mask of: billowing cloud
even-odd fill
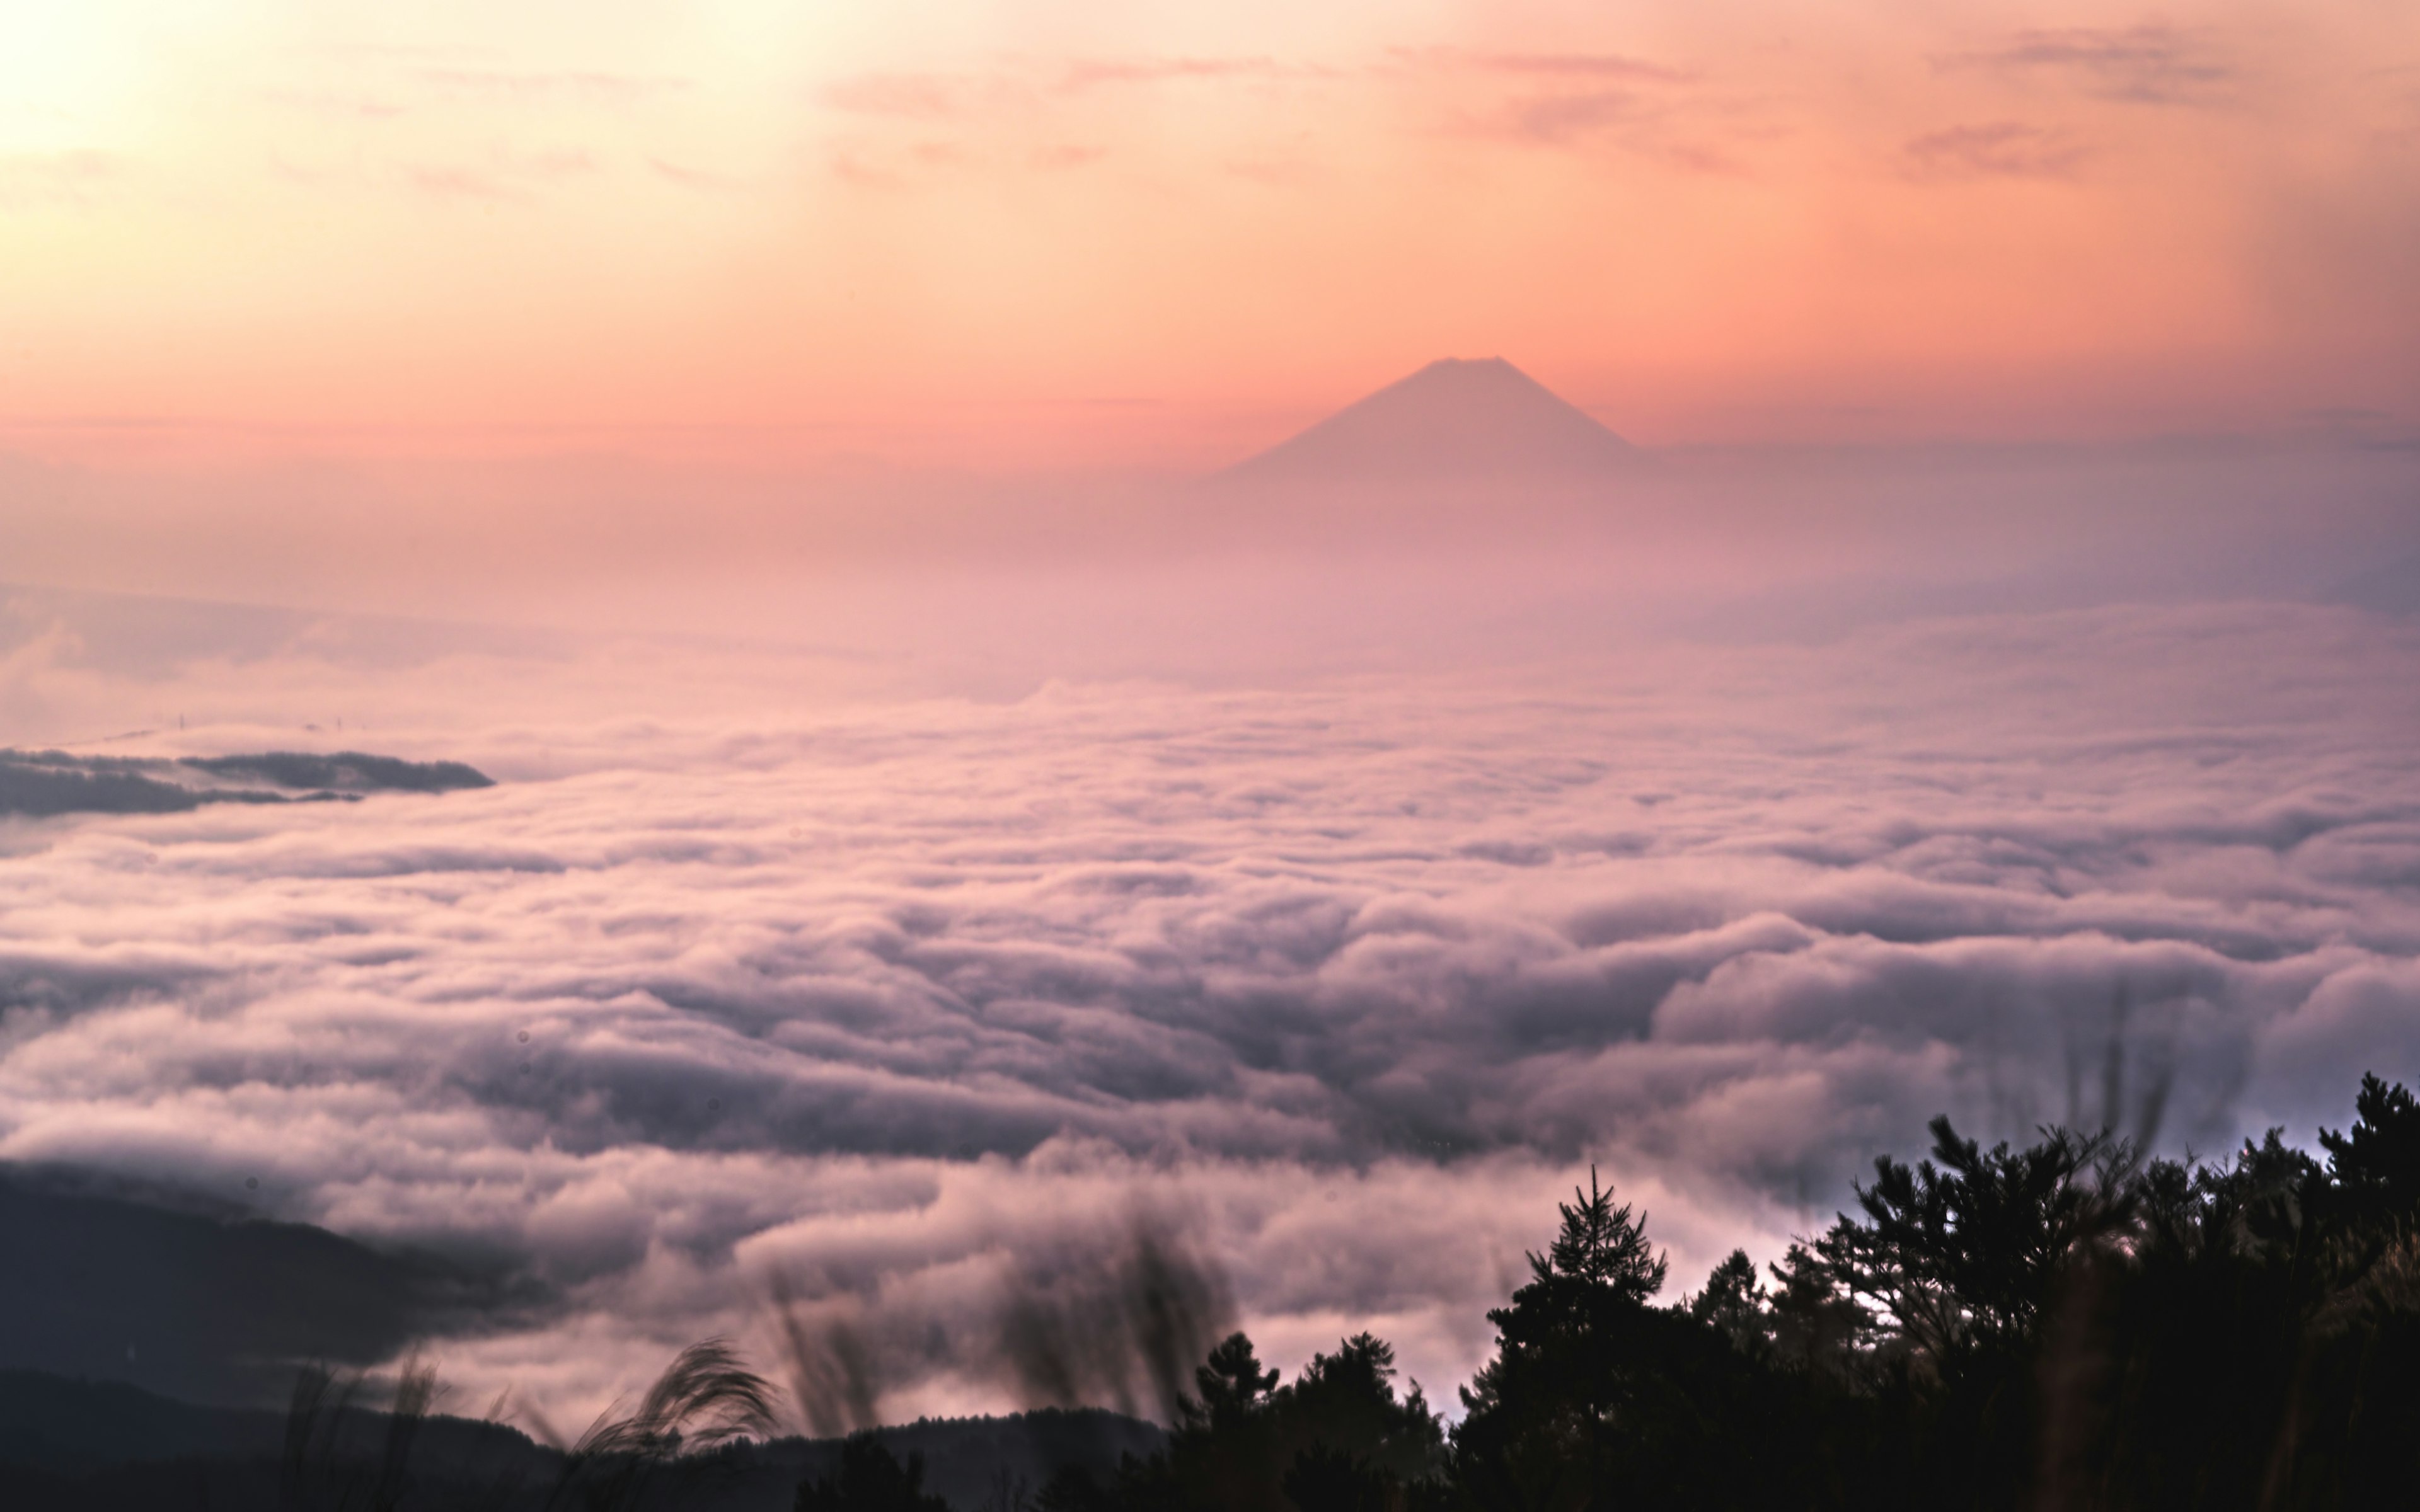
[[[81,207],[88,205],[128,174],[129,164],[122,156],[87,148],[47,153],[0,153],[0,208],[13,210],[57,206]]]
[[[432,65],[418,69],[417,80],[435,95],[527,102],[569,102],[603,108],[625,108],[694,88],[692,81],[675,76],[632,74],[595,70],[536,70]]]
[[[461,723],[394,738],[415,756],[443,748],[502,779],[480,791],[17,824],[0,856],[0,1158],[138,1179],[515,1278],[545,1309],[440,1344],[455,1379],[574,1411],[705,1332],[736,1334],[768,1365],[801,1357],[799,1407],[822,1424],[1092,1395],[1163,1411],[1158,1353],[1237,1319],[1285,1360],[1370,1325],[1438,1393],[1484,1354],[1484,1316],[1550,1225],[1553,1196],[1592,1161],[1642,1206],[1688,1280],[1737,1242],[1761,1254],[1823,1219],[1876,1151],[1914,1149],[1933,1112],[1993,1138],[2067,1119],[2209,1151],[2265,1124],[2335,1118],[2361,1069],[2420,1075],[2420,779],[2409,762],[2420,646],[2411,623],[2331,609],[2243,606],[2101,610],[1877,628],[1824,647],[1652,648],[1538,673],[1402,674],[1262,690],[1055,684],[1016,702],[837,705],[786,719],[532,718],[494,665],[447,662]],[[1105,1355],[1053,1344],[1076,1314],[1125,1319]]]
[[[1176,56],[1078,59],[1069,63],[1056,85],[1061,92],[1078,93],[1104,86],[1198,82],[1256,81],[1332,75],[1335,70],[1287,64],[1269,56]]]
[[[2072,173],[2086,154],[2084,146],[2063,132],[2013,121],[1998,121],[1945,128],[1911,138],[1904,148],[1911,166],[1919,176],[1956,177],[2063,177]]]
[[[1946,60],[1955,66],[1978,67],[2113,100],[2152,104],[2208,103],[2239,77],[2239,69],[2208,33],[2153,22],[2126,27],[2035,28],[2012,32],[1993,44]]]
[[[852,114],[925,120],[953,119],[970,114],[985,97],[998,94],[998,83],[976,76],[891,72],[853,76],[832,82],[822,88],[818,99],[830,109]]]

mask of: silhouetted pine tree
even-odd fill
[[[904,1465],[872,1432],[859,1432],[843,1442],[839,1465],[833,1474],[799,1484],[794,1502],[795,1512],[951,1512],[946,1500],[923,1489],[924,1468],[921,1455],[911,1454]]]
[[[2272,1132],[2220,1164],[2143,1160],[2122,1140],[2050,1129],[2024,1149],[1981,1146],[1937,1119],[1931,1153],[1910,1165],[1885,1156],[1828,1230],[1792,1244],[1762,1280],[1744,1252],[1727,1257],[1682,1304],[1657,1305],[1668,1270],[1637,1214],[1591,1174],[1507,1305],[1490,1313],[1498,1348],[1461,1397],[1468,1412],[1448,1443],[1418,1387],[1398,1397],[1391,1348],[1363,1333],[1282,1384],[1239,1333],[1210,1351],[1164,1454],[1126,1465],[1111,1485],[1063,1472],[1033,1501],[1038,1512],[1595,1512],[1625,1506],[2097,1512],[2317,1512],[2420,1504],[2420,1102],[2369,1077],[2346,1133],[2321,1132],[2325,1166]],[[911,1471],[863,1473],[893,1500],[799,1501],[800,1512],[928,1512]]]
[[[1197,1399],[1187,1398],[1166,1451],[1144,1463],[1127,1463],[1114,1486],[1102,1487],[1078,1474],[1063,1474],[1046,1488],[1039,1504],[1048,1512],[1100,1512],[1167,1508],[1208,1512],[1404,1512],[1432,1504],[1444,1458],[1444,1429],[1417,1384],[1398,1397],[1392,1347],[1366,1333],[1342,1341],[1336,1352],[1317,1354],[1294,1381],[1280,1386],[1279,1372],[1262,1366],[1248,1337],[1238,1333],[1222,1341],[1196,1372]]]
[[[1773,1366],[1753,1276],[1726,1262],[1699,1296],[1707,1311],[1650,1306],[1668,1272],[1629,1205],[1617,1206],[1591,1170],[1590,1185],[1559,1206],[1562,1228],[1544,1256],[1531,1255],[1532,1279],[1489,1318],[1498,1330],[1498,1352],[1462,1395],[1468,1414],[1453,1436],[1454,1492],[1465,1506],[1545,1512],[1636,1504],[1746,1507],[1776,1505],[1792,1478],[1821,1482],[1826,1472],[1811,1456],[1811,1430],[1821,1417],[1801,1383]],[[1789,1500],[1808,1501],[1801,1488],[1788,1490]]]

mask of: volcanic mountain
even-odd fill
[[[1474,482],[1489,480],[1576,480],[1621,471],[1635,464],[1638,455],[1626,440],[1500,358],[1440,360],[1357,402],[1301,433],[1220,473],[1220,481],[1260,484],[1387,482]]]

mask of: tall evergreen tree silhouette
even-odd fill
[[[839,1464],[832,1474],[800,1484],[794,1501],[795,1512],[950,1512],[949,1504],[939,1495],[923,1490],[924,1465],[921,1456],[912,1453],[903,1464],[871,1431],[852,1435],[842,1443]]]
[[[1772,1504],[1776,1469],[1789,1459],[1790,1414],[1776,1404],[1795,1387],[1691,1309],[1650,1306],[1667,1278],[1668,1262],[1647,1241],[1644,1215],[1616,1202],[1592,1168],[1589,1186],[1559,1208],[1562,1226],[1544,1255],[1530,1255],[1531,1279],[1489,1318],[1498,1331],[1497,1352],[1462,1395],[1468,1414],[1454,1435],[1453,1477],[1463,1504],[1524,1512],[1561,1512],[1636,1504],[1732,1507]],[[1743,1312],[1752,1288],[1720,1272],[1735,1322],[1750,1327]]]
[[[1764,1273],[1736,1251],[1678,1304],[1658,1304],[1669,1270],[1638,1213],[1591,1171],[1507,1304],[1491,1312],[1496,1352],[1461,1396],[1467,1413],[1447,1441],[1417,1385],[1397,1395],[1393,1350],[1368,1333],[1344,1339],[1284,1384],[1239,1333],[1209,1351],[1166,1451],[1100,1485],[1077,1473],[1053,1479],[1037,1512],[1586,1512],[1629,1506],[2023,1512],[2321,1512],[2412,1504],[2420,1477],[2420,1098],[2373,1076],[2364,1079],[2348,1129],[2320,1132],[2324,1165],[2272,1131],[2219,1162],[2150,1160],[2109,1135],[2044,1129],[2029,1146],[1983,1145],[1936,1119],[1929,1153],[1910,1164],[1885,1156],[1828,1229],[1792,1243]],[[868,1461],[862,1483],[921,1496],[910,1472]],[[840,1512],[860,1503],[807,1503],[801,1512]]]

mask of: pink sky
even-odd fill
[[[389,6],[20,0],[0,22],[0,450],[86,456],[167,450],[306,456],[578,450],[786,462],[853,455],[990,468],[1198,467],[1230,460],[1437,355],[1503,355],[1640,441],[2075,437],[2195,431],[2399,430],[2420,420],[2420,11],[2388,3],[1918,7],[1885,3],[1207,5],[628,3]]]

